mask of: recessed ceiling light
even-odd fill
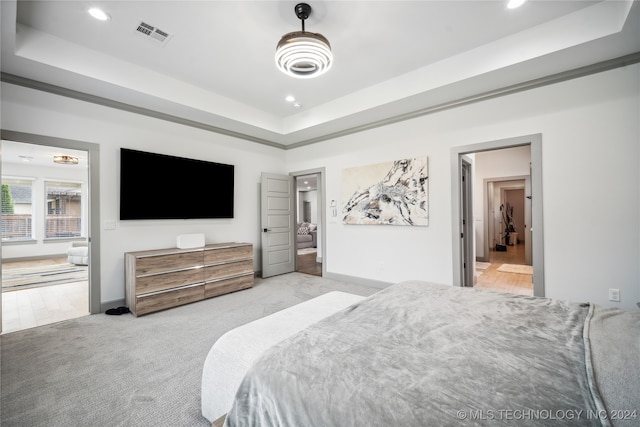
[[[30,162],[33,161],[34,157],[30,156],[20,155],[18,156],[22,161],[26,162]]]
[[[527,0],[509,0],[507,4],[507,8],[512,9],[518,8],[519,7],[523,5],[526,1]]]
[[[288,102],[293,102],[295,101],[295,97],[291,95],[290,95],[285,98],[285,100]]]
[[[295,103],[292,105],[296,108],[301,108],[302,106],[302,104],[296,102],[297,103]]]
[[[90,8],[88,11],[89,14],[96,19],[103,21],[109,20],[110,19],[110,15],[106,13],[106,12],[99,8]]]

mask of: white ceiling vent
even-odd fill
[[[169,39],[171,35],[153,26],[141,21],[137,27],[136,31],[145,36],[154,39],[163,44]]]

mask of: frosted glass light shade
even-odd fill
[[[285,34],[277,45],[275,57],[276,64],[281,71],[293,77],[300,78],[312,78],[323,74],[331,68],[333,60],[330,44],[326,38],[320,34],[302,31]]]

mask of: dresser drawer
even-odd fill
[[[178,287],[204,282],[203,268],[199,267],[169,273],[138,277],[136,280],[136,285],[135,290],[136,296]]]
[[[230,279],[220,280],[212,282],[207,282],[205,285],[205,292],[204,297],[209,298],[252,287],[254,282],[254,275],[252,273],[244,276],[236,277]]]
[[[184,288],[136,297],[136,316],[138,316],[157,311],[202,300],[204,299],[204,284],[192,286]]]
[[[229,242],[209,245],[197,248],[178,248],[156,249],[125,253],[125,302],[134,316],[138,316],[184,304],[203,300],[206,294],[208,298],[251,287],[254,281],[253,262],[253,246],[247,243]]]
[[[194,252],[177,253],[162,255],[147,256],[137,258],[136,263],[136,275],[140,276],[142,275],[160,273],[203,265],[203,251],[196,251]]]
[[[216,265],[210,265],[205,267],[204,280],[206,282],[212,281],[218,279],[250,273],[253,273],[253,260],[245,260],[247,261],[232,262]]]
[[[249,245],[225,248],[206,250],[204,252],[204,264],[207,265],[222,263],[235,260],[253,258],[253,247]]]

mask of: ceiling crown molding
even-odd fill
[[[630,65],[640,63],[640,52],[631,54],[520,83],[492,90],[430,106],[391,117],[373,121],[362,125],[353,126],[337,132],[326,133],[322,136],[306,139],[287,145],[226,129],[201,122],[128,104],[46,83],[6,73],[0,73],[0,81],[7,83],[57,95],[133,113],[236,138],[285,150],[293,149],[352,134],[438,112],[479,102],[498,97],[525,91]]]

